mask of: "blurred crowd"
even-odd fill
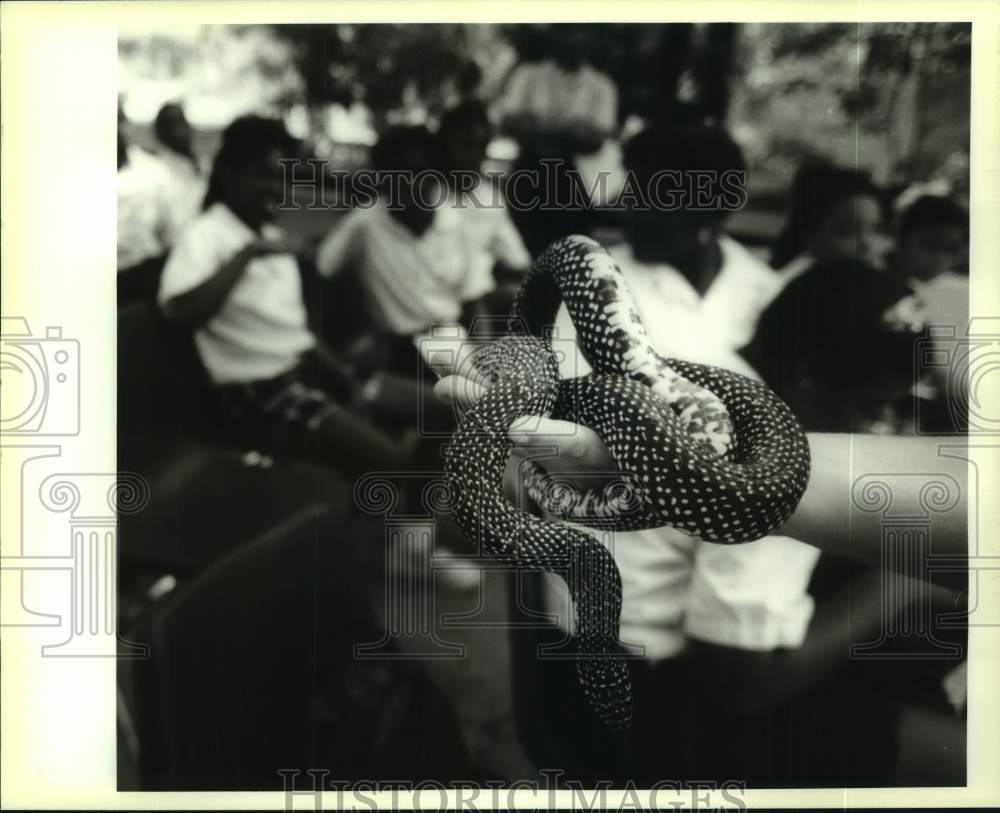
[[[443,325],[470,339],[507,312],[533,257],[563,234],[593,234],[607,245],[629,282],[651,340],[660,355],[724,367],[764,381],[788,403],[808,431],[895,434],[964,432],[964,408],[948,378],[954,369],[922,370],[914,365],[920,345],[962,335],[968,322],[969,220],[961,202],[915,177],[906,189],[882,190],[862,167],[813,162],[801,166],[788,190],[785,223],[770,246],[745,246],[728,234],[729,209],[610,205],[590,199],[579,170],[617,148],[615,170],[647,183],[664,172],[746,172],[743,152],[711,105],[678,104],[667,114],[620,122],[617,84],[589,62],[572,26],[551,53],[516,65],[496,99],[481,99],[472,78],[437,121],[384,127],[370,153],[371,169],[407,173],[395,186],[374,189],[372,205],[330,213],[326,230],[304,240],[286,231],[296,214],[282,160],[311,157],[279,119],[244,115],[227,126],[209,167],[192,150],[192,130],[179,103],[166,104],[155,119],[156,153],[128,143],[126,123],[119,111],[118,178],[119,327],[142,320],[168,344],[166,357],[195,371],[179,385],[209,443],[247,451],[277,468],[287,461],[310,466],[348,487],[370,471],[438,471],[454,410],[433,395],[439,370],[424,341]],[[600,729],[575,681],[572,660],[538,657],[540,644],[560,645],[568,628],[567,598],[557,579],[533,581],[534,610],[554,614],[557,624],[511,630],[515,714],[522,746],[535,764],[584,780],[740,779],[756,786],[878,786],[893,783],[902,745],[898,734],[907,702],[949,709],[941,684],[956,661],[852,660],[848,645],[878,639],[885,615],[879,572],[831,557],[797,540],[776,536],[739,546],[712,545],[671,529],[617,534],[614,544],[624,588],[621,641],[638,655],[631,663],[637,695],[634,730],[621,742]],[[148,436],[164,432],[136,394],[155,387],[162,370],[139,362],[121,382],[120,411],[135,432],[119,431],[129,468],[150,473],[180,447],[152,449]],[[558,166],[526,191],[583,204],[547,209],[512,206],[503,179],[483,173],[488,147],[499,135],[517,142],[512,172]],[[178,569],[136,552],[132,590],[146,597],[162,594],[162,573]],[[440,556],[473,557],[475,553],[445,518],[436,542]],[[261,496],[240,495],[238,478],[217,507],[253,517]],[[477,177],[473,187],[427,190],[409,179],[431,170],[434,178]],[[952,610],[954,593],[928,586],[930,600]],[[564,309],[556,326],[561,339],[575,335]],[[563,372],[578,375],[586,362],[567,357]],[[123,531],[123,573],[130,575],[127,527]],[[344,527],[356,509],[341,504]],[[344,538],[341,545],[379,542]]]

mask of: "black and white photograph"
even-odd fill
[[[136,800],[167,794],[262,792],[280,808],[513,807],[517,790],[536,792],[535,807],[613,809],[641,790],[630,809],[745,809],[756,790],[868,792],[920,788],[947,804],[983,778],[972,662],[995,646],[996,561],[987,546],[985,449],[1000,431],[993,392],[1000,324],[972,298],[978,276],[992,274],[971,239],[989,173],[978,169],[974,56],[983,26],[958,13],[949,21],[838,18],[698,21],[694,4],[688,22],[546,20],[262,22],[123,14],[115,26],[117,88],[102,91],[116,123],[116,173],[95,207],[114,217],[114,325],[106,324],[111,468],[59,465],[57,447],[87,437],[93,345],[31,309],[3,309],[5,506],[19,488],[17,540],[5,530],[6,635],[49,624],[40,581],[63,567],[67,600],[63,644],[47,638],[39,658],[104,658],[115,700],[109,791]],[[30,541],[29,503],[66,527],[61,548]],[[54,160],[91,163],[80,150]]]
[[[644,787],[695,779],[742,787],[870,787],[965,784],[964,574],[929,569],[931,555],[967,547],[963,533],[916,518],[898,539],[860,539],[818,511],[784,532],[810,478],[809,436],[819,434],[813,467],[837,459],[842,438],[875,455],[919,455],[922,436],[965,432],[957,383],[928,364],[914,376],[914,351],[937,323],[964,330],[968,322],[969,24],[555,24],[520,25],[399,24],[232,26],[121,32],[118,197],[119,466],[149,481],[150,505],[121,521],[119,630],[151,645],[150,658],[120,661],[119,786],[150,790],[264,790],[328,780],[553,781]],[[827,500],[842,496],[814,470],[810,481]],[[887,578],[884,554],[906,560]]]

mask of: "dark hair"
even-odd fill
[[[162,142],[164,138],[169,115],[179,111],[183,116],[183,108],[179,103],[173,102],[167,102],[159,110],[153,122],[154,135]]]
[[[440,150],[436,137],[424,125],[396,125],[384,131],[372,149],[370,155],[373,167],[377,173],[410,173],[413,177],[427,171],[441,172]],[[393,192],[399,196],[390,201],[389,215],[419,237],[433,224],[434,211],[418,200],[417,188],[411,183],[401,183]],[[388,177],[378,179],[379,192],[383,194],[390,183]]]
[[[490,127],[491,123],[484,103],[477,100],[468,100],[449,109],[442,115],[438,129],[438,137],[447,137],[453,134],[467,131],[475,127],[482,126]]]
[[[172,114],[179,114],[184,119],[183,107],[178,102],[167,102],[160,108],[153,122],[153,131],[158,142],[170,150],[190,160],[197,171],[198,163],[190,144],[178,144],[171,137],[169,133],[169,119]]]
[[[632,137],[623,147],[623,160],[625,168],[632,174],[641,188],[646,188],[656,174],[666,170],[683,173],[693,171],[713,171],[717,180],[710,189],[713,196],[719,191],[718,178],[725,172],[746,172],[746,165],[742,150],[723,128],[706,125],[693,125],[655,127],[644,130]],[[702,213],[706,219],[717,219],[723,210]]]
[[[916,231],[938,228],[950,228],[954,227],[968,229],[969,225],[969,216],[965,209],[950,198],[934,195],[925,195],[918,198],[900,213],[897,228],[898,237],[902,239]]]
[[[681,126],[647,128],[641,131],[626,142],[623,149],[623,157],[626,168],[635,172],[652,174],[663,169],[668,169],[681,171],[702,169],[720,172],[728,170],[745,171],[746,166],[742,150],[723,128],[707,125],[694,124]]]
[[[396,125],[388,128],[382,133],[369,153],[375,171],[407,171],[416,173],[425,170],[437,168],[438,148],[436,139],[427,127],[422,125]]]
[[[858,419],[871,416],[874,409],[903,395],[912,383],[912,367],[915,342],[922,334],[895,329],[885,321],[886,312],[913,292],[900,278],[877,271],[854,259],[820,261],[789,283],[761,315],[754,339],[740,352],[770,387],[790,406],[807,431],[830,432],[859,431]]]
[[[869,196],[882,204],[880,192],[866,172],[836,166],[824,163],[806,163],[795,174],[790,193],[790,214],[775,244],[771,259],[772,268],[782,268],[804,250],[809,234],[817,228],[842,201],[859,196]]]
[[[207,208],[223,199],[226,179],[276,149],[286,156],[293,156],[299,151],[300,141],[290,135],[281,120],[252,115],[246,115],[233,120],[223,131],[221,145],[214,159],[203,207]]]

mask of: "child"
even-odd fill
[[[924,195],[909,204],[899,214],[896,230],[896,247],[890,258],[890,266],[898,275],[917,284],[928,283],[943,274],[968,276],[967,261],[969,220],[967,212],[951,199],[942,196]]]
[[[789,281],[814,263],[850,259],[876,267],[881,266],[885,245],[882,204],[878,191],[866,174],[858,171],[820,163],[803,165],[796,174],[791,191],[790,213],[773,251],[771,266],[780,271],[785,282]]]
[[[171,179],[166,166],[154,156],[129,141],[127,131],[128,123],[119,100],[117,124],[117,271],[118,303],[120,307],[138,301],[154,301],[167,253],[184,225],[183,212],[171,195]]]
[[[478,101],[466,101],[448,110],[442,117],[437,134],[441,149],[442,164],[452,191],[451,203],[469,253],[469,274],[480,281],[475,288],[485,291],[490,301],[483,306],[486,312],[493,315],[505,312],[531,263],[531,257],[511,219],[500,185],[491,183],[481,172],[493,130],[485,105]]]
[[[205,193],[205,183],[202,170],[192,147],[192,129],[180,104],[168,103],[162,106],[154,119],[153,128],[158,144],[157,155],[166,167],[170,177],[169,192],[173,207],[177,210],[185,225],[197,215]]]
[[[612,79],[589,63],[588,54],[595,47],[594,30],[584,24],[551,25],[552,42],[548,50],[552,57],[539,62],[526,61],[517,66],[506,80],[504,91],[497,103],[496,114],[501,130],[518,142],[519,154],[510,182],[509,199],[518,204],[511,212],[530,253],[537,255],[552,241],[570,233],[586,233],[594,219],[587,192],[578,173],[577,156],[596,153],[618,130],[618,91]]]
[[[789,221],[802,229],[787,228],[775,251],[775,260],[788,255],[789,237],[797,233],[805,238],[794,276],[762,316],[754,342],[743,352],[769,385],[789,405],[807,431],[841,433],[852,432],[890,434],[906,430],[909,409],[898,409],[913,383],[913,359],[925,316],[912,290],[899,276],[873,267],[869,248],[875,244],[878,193],[865,175],[832,167],[811,167],[800,172],[794,195],[798,202]],[[797,763],[789,778],[794,781],[882,785],[889,780],[899,748],[895,737],[903,701],[900,693],[881,692],[878,685],[886,680],[885,661],[849,658],[845,640],[838,658],[826,659],[831,669],[822,681],[815,682],[785,711],[790,753]],[[827,616],[840,614],[842,626],[861,627],[855,613],[902,612],[903,606],[884,609],[878,571],[824,554],[810,584],[810,593]],[[813,737],[811,720],[827,731],[823,738]],[[811,636],[817,642],[834,630],[829,626]],[[866,736],[859,741],[855,736],[863,720]],[[819,189],[804,207],[810,189]],[[835,608],[846,605],[853,608],[845,614]]]
[[[226,416],[241,437],[274,451],[315,460],[354,476],[369,470],[398,466],[408,455],[399,445],[373,429],[346,406],[356,397],[352,383],[314,336],[307,324],[298,265],[294,254],[274,220],[285,191],[282,159],[295,156],[298,145],[279,121],[246,115],[227,126],[213,166],[202,213],[183,234],[167,261],[160,284],[159,301],[168,318],[193,330],[196,347]]]
[[[911,321],[921,322],[922,314],[909,289],[894,277],[876,270],[884,265],[886,241],[882,234],[881,194],[865,173],[826,164],[808,164],[799,169],[792,187],[790,215],[773,249],[772,264],[779,272],[783,288],[763,315],[754,342],[742,352],[770,386],[789,403],[807,429],[815,431],[870,431],[887,421],[886,409],[912,385],[911,365],[914,334]]]
[[[447,208],[447,190],[440,185],[443,177],[437,169],[437,144],[432,134],[423,126],[401,126],[388,129],[373,149],[372,161],[380,191],[373,207],[355,209],[343,217],[320,244],[316,265],[321,275],[329,279],[352,270],[363,288],[371,321],[388,337],[416,337],[436,324],[459,322],[464,304],[484,294],[482,281],[469,276],[465,250],[456,216]]]
[[[947,197],[923,195],[899,212],[896,230],[896,248],[889,260],[889,268],[894,276],[913,290],[925,310],[927,322],[936,326],[930,335],[942,358],[954,356],[952,365],[936,366],[916,385],[914,393],[919,400],[918,415],[920,431],[924,433],[949,433],[966,429],[967,397],[967,358],[964,353],[951,354],[955,341],[966,335],[969,321],[968,237],[969,223],[967,211]]]

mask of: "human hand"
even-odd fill
[[[504,476],[505,489],[510,496],[520,493],[524,461],[534,460],[544,466],[547,472],[571,483],[581,489],[599,488],[621,476],[603,440],[594,430],[581,424],[539,416],[526,416],[514,422],[508,432],[508,437],[514,443]],[[453,406],[461,413],[471,407],[488,389],[488,383],[463,375],[447,375],[435,385],[435,395],[444,402]]]

